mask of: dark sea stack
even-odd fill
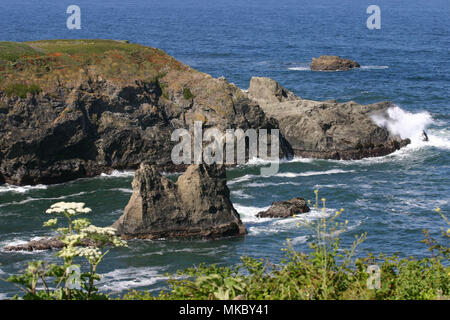
[[[275,119],[266,117],[262,109],[239,88],[223,79],[217,79],[183,64],[159,49],[114,40],[51,40],[20,43],[3,43],[11,53],[0,59],[0,182],[17,185],[52,184],[93,176],[113,170],[136,170],[141,162],[146,161],[156,164],[164,170],[174,168],[170,157],[172,148],[177,143],[170,140],[171,134],[177,128],[189,128],[194,121],[202,121],[205,128],[230,129],[275,129],[280,127]],[[280,147],[284,156],[291,156],[288,143],[281,136]]]
[[[394,106],[391,102],[382,102],[369,105],[361,105],[353,101],[342,103],[331,100],[321,102],[298,98],[285,101],[276,102],[272,99],[258,99],[249,94],[250,98],[255,99],[267,115],[276,119],[280,126],[280,131],[283,136],[290,144],[295,155],[300,157],[343,160],[352,160],[387,155],[409,144],[410,140],[391,135],[387,129],[379,126],[372,121],[372,116],[386,113],[387,109]],[[258,92],[253,90],[251,81],[249,92]],[[259,86],[258,91],[264,92]]]
[[[224,165],[192,165],[187,168],[186,172],[179,177],[176,183],[158,173],[158,167],[154,165],[142,164],[136,172],[132,183],[133,193],[123,214],[113,226],[124,239],[136,238],[152,239],[189,238],[213,238],[242,235],[247,232],[230,200],[229,190],[226,184],[226,174]]]
[[[350,70],[356,68],[360,68],[360,64],[355,61],[349,59],[345,59],[338,56],[330,56],[324,55],[317,58],[313,58],[312,63],[310,67],[312,71],[345,71]]]
[[[310,209],[307,205],[305,199],[297,197],[290,200],[284,201],[280,201],[274,202],[268,210],[257,213],[257,217],[262,218],[287,218],[291,217],[295,215],[306,213],[310,211]]]

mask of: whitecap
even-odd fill
[[[246,199],[250,199],[255,198],[251,195],[248,195],[250,194],[244,192],[244,190],[234,190],[230,192],[232,193],[231,194],[236,197],[239,198]]]
[[[250,180],[255,177],[257,177],[256,175],[248,174],[245,175],[234,179],[233,179],[227,182],[228,185],[232,185],[238,183],[239,183]]]
[[[14,201],[6,203],[0,205],[0,207],[3,207],[11,205],[20,205],[25,204],[29,202],[38,201],[58,200],[60,200],[75,197],[83,195],[95,193],[97,191],[83,192],[85,191],[74,194],[72,194],[58,197],[40,198],[35,198],[29,197],[26,199],[19,201]]]
[[[133,177],[134,175],[134,171],[124,171],[114,170],[109,174],[103,173],[99,176],[107,178],[126,177]]]
[[[264,207],[260,207],[244,206],[237,204],[233,204],[233,205],[236,210],[240,215],[241,219],[244,223],[252,222],[255,223],[259,223],[267,221],[270,221],[270,218],[260,218],[256,217],[257,213],[267,210],[270,206]]]
[[[288,70],[295,71],[309,71],[311,70],[310,67],[302,66],[299,66],[295,67],[289,67]]]
[[[422,131],[426,129],[429,125],[433,123],[433,119],[429,113],[425,111],[417,113],[412,113],[404,110],[398,106],[394,106],[387,109],[385,113],[373,115],[371,118],[378,126],[386,128],[392,135],[397,135],[404,139],[408,138],[412,140],[421,140]]]
[[[114,191],[118,191],[129,194],[133,193],[133,190],[130,188],[114,188],[109,190]]]
[[[378,70],[388,69],[389,67],[390,66],[378,65],[365,65],[367,66],[362,66],[359,68],[367,70],[373,69]]]
[[[300,173],[294,172],[289,172],[279,173],[273,176],[287,178],[303,177],[307,176],[324,175],[338,174],[345,173],[351,173],[356,171],[354,170],[348,170],[334,169],[330,169],[332,170],[320,171],[309,171]]]
[[[166,269],[162,267],[131,267],[124,269],[116,269],[110,272],[101,275],[101,279],[99,283],[98,288],[102,291],[122,292],[123,291],[141,287],[150,286],[159,281],[167,280],[169,278],[160,272]]]
[[[33,190],[44,190],[48,188],[48,186],[46,185],[42,185],[42,184],[31,186],[32,185],[22,186],[18,186],[7,184],[0,186],[0,193],[10,192],[15,193],[26,193]]]

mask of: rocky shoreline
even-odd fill
[[[158,49],[111,40],[60,40],[20,43],[36,53],[30,56],[20,56],[0,64],[0,68],[3,72],[0,93],[0,184],[27,185],[59,183],[85,177],[91,177],[113,170],[136,170],[143,161],[156,165],[162,171],[183,171],[187,165],[176,166],[171,161],[171,151],[175,143],[171,141],[171,133],[178,128],[192,128],[193,121],[201,121],[205,128],[229,129],[280,129],[280,157],[297,156],[330,159],[358,159],[389,154],[410,142],[394,137],[385,129],[374,124],[370,117],[375,113],[385,112],[392,104],[386,102],[363,106],[354,102],[340,103],[331,101],[319,102],[299,98],[273,80],[265,78],[252,78],[248,93],[221,78],[217,79],[183,64]],[[83,53],[90,50],[96,53]]]
[[[273,79],[258,77],[252,77],[248,91],[248,96],[262,108],[267,116],[275,118],[279,124],[281,133],[289,143],[295,156],[311,158],[346,160],[355,160],[370,157],[385,156],[409,144],[410,140],[394,136],[385,128],[380,127],[371,120],[374,115],[383,115],[388,118],[387,110],[395,105],[390,102],[383,102],[367,105],[361,105],[353,101],[342,103],[334,101],[314,101],[300,98],[280,85]]]

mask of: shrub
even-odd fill
[[[42,90],[38,85],[34,84],[28,85],[19,83],[15,83],[13,84],[7,85],[4,91],[8,97],[15,96],[22,98],[26,98],[28,92],[29,93],[33,95],[33,96],[38,94],[43,91]]]
[[[108,299],[108,295],[99,293],[94,283],[101,278],[96,271],[98,266],[106,254],[114,247],[126,246],[126,242],[115,236],[115,229],[108,227],[102,228],[92,225],[87,218],[76,218],[77,215],[89,213],[91,209],[84,207],[84,203],[72,203],[60,202],[52,205],[45,213],[54,214],[67,218],[67,227],[56,227],[58,223],[58,218],[51,219],[44,223],[44,227],[52,227],[58,234],[58,239],[64,243],[65,247],[58,251],[55,255],[63,260],[63,264],[49,264],[44,261],[31,261],[23,274],[10,276],[7,281],[15,284],[25,293],[21,298],[28,300],[67,300]],[[75,258],[82,258],[86,260],[89,266],[89,271],[81,273],[81,266],[74,263]],[[54,286],[50,286],[53,281]]]
[[[183,96],[185,100],[190,100],[194,98],[194,96],[190,90],[189,88],[184,88],[183,91]]]
[[[352,246],[348,248],[341,248],[338,235],[345,229],[347,222],[337,222],[338,217],[343,213],[343,208],[329,219],[321,219],[316,223],[311,223],[306,226],[316,231],[316,240],[311,246],[312,250],[309,254],[295,251],[288,238],[283,249],[287,256],[275,265],[261,259],[245,257],[240,265],[234,268],[202,265],[179,272],[168,281],[169,290],[160,292],[156,297],[149,292],[130,291],[123,299],[141,300],[158,299],[191,299],[195,300],[218,299],[236,299],[263,300],[294,299],[298,300],[311,299],[450,299],[450,269],[444,245],[438,245],[430,239],[433,245],[430,249],[440,251],[435,256],[419,260],[413,258],[401,259],[397,256],[389,257],[369,255],[365,258],[353,259],[357,246],[366,239],[366,233],[356,236]],[[368,267],[376,264],[380,269],[380,287],[376,289],[368,286],[369,275]],[[318,192],[316,189],[316,201],[315,206],[318,210]],[[443,232],[448,240],[450,231]],[[321,199],[324,204],[322,210],[325,210],[325,199]]]

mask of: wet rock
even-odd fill
[[[296,215],[308,212],[311,210],[307,205],[305,199],[297,197],[290,200],[284,201],[280,201],[274,202],[268,210],[257,213],[257,217],[264,218],[287,218]]]
[[[275,98],[264,95],[256,100],[267,115],[278,120],[281,133],[290,144],[295,155],[303,157],[329,159],[359,159],[368,157],[383,156],[391,153],[410,143],[410,139],[402,139],[398,136],[392,135],[386,128],[380,127],[371,119],[375,115],[387,114],[386,110],[395,105],[390,102],[382,102],[369,105],[361,105],[352,101],[343,103],[339,103],[334,100],[330,100],[322,102],[298,98],[285,101],[273,102]],[[268,92],[262,89],[252,90],[253,80],[250,84],[249,92]],[[270,84],[270,89],[275,85]],[[254,99],[254,95],[248,95]],[[261,82],[257,82],[259,87]]]
[[[242,235],[246,233],[245,228],[240,219],[229,198],[229,190],[226,184],[226,177],[225,168],[221,165],[192,165],[174,182],[159,174],[157,166],[143,163],[136,172],[132,183],[133,193],[123,215],[119,219],[113,226],[123,238],[146,238],[150,239],[169,238],[212,238]]]
[[[312,63],[310,67],[312,71],[344,71],[356,68],[360,68],[360,65],[355,61],[349,59],[345,59],[338,56],[330,56],[324,55],[317,58],[313,58]]]
[[[49,250],[60,249],[66,246],[60,239],[54,238],[50,238],[46,237],[39,239],[30,241],[26,243],[22,244],[8,246],[4,247],[4,251],[28,251]],[[88,246],[95,245],[91,241],[85,240],[80,246]]]

